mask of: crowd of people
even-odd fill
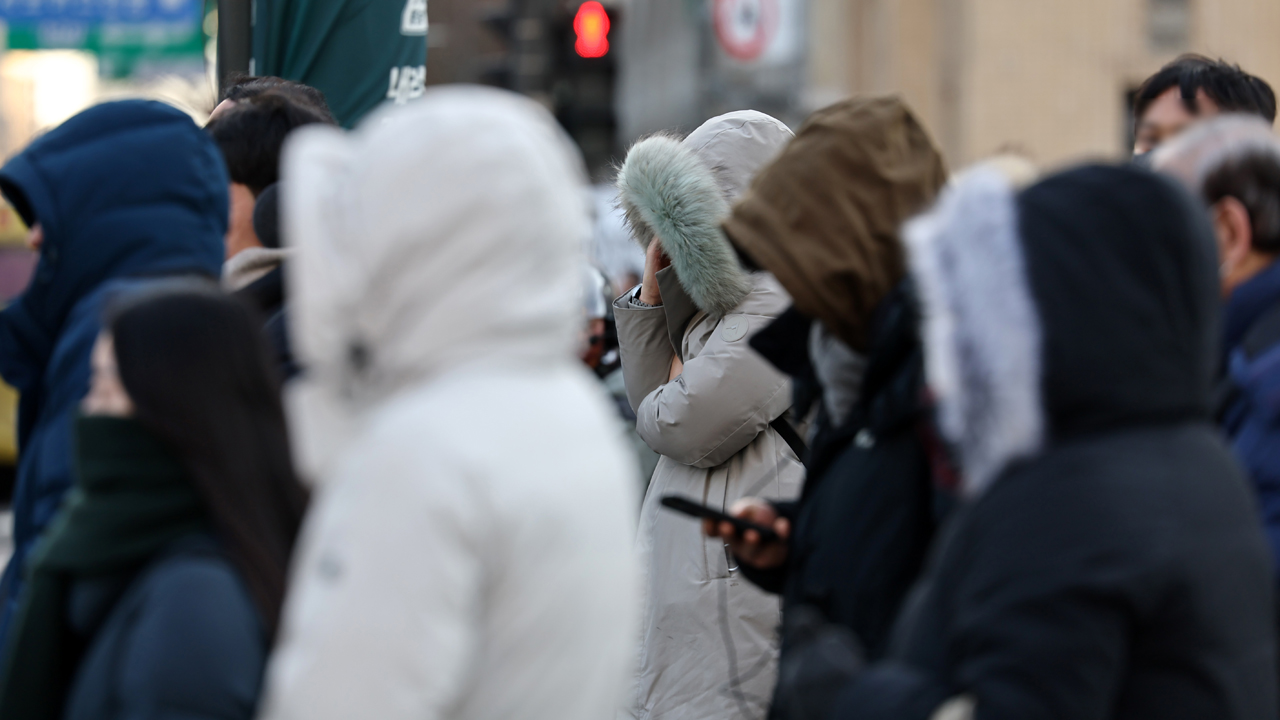
[[[493,718],[685,720],[1273,719],[1280,715],[1280,149],[1272,87],[1236,66],[1190,54],[1161,69],[1136,93],[1134,159],[1042,173],[1025,158],[1001,155],[953,172],[911,108],[899,97],[856,97],[815,112],[797,129],[750,109],[713,118],[687,135],[657,134],[633,144],[617,170],[617,197],[646,265],[635,287],[616,287],[584,258],[593,219],[580,155],[553,117],[534,101],[495,89],[442,86],[342,131],[317,90],[279,78],[235,77],[205,127],[160,102],[114,101],[82,111],[0,167],[0,191],[25,221],[39,264],[27,290],[0,314],[0,376],[20,392],[14,554],[0,582],[0,717],[7,719],[227,720]]]

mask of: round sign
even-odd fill
[[[715,0],[713,7],[713,23],[718,41],[727,54],[740,61],[754,61],[761,56],[776,33],[779,19],[778,0]]]

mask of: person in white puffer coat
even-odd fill
[[[382,110],[349,135],[332,128],[306,128],[289,141],[283,161],[285,238],[296,254],[289,266],[293,341],[307,372],[288,396],[300,463],[318,488],[299,543],[276,650],[270,662],[261,717],[267,720],[436,720],[599,720],[616,712],[631,665],[637,622],[638,570],[631,545],[634,528],[635,468],[602,390],[574,355],[580,317],[581,248],[590,230],[581,159],[551,116],[533,102],[501,90],[457,87],[431,90],[411,105]]]

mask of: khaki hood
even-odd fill
[[[822,322],[831,332],[855,350],[866,352],[868,325],[874,308],[905,275],[905,257],[899,233],[902,223],[930,203],[948,179],[942,156],[904,102],[895,96],[847,100],[814,113],[775,162],[758,175],[723,226],[734,244],[784,285],[799,311]]]

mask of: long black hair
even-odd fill
[[[308,494],[295,475],[279,388],[258,317],[249,308],[205,281],[168,281],[118,297],[110,304],[104,324],[113,337],[120,379],[133,402],[137,419],[176,451],[187,466],[192,481],[207,506],[213,528],[244,581],[272,636],[275,632],[283,600],[290,555],[306,509]]]

